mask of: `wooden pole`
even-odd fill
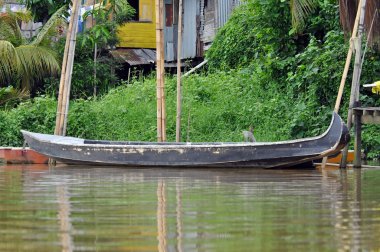
[[[354,25],[349,44],[349,49],[347,55],[343,73],[342,76],[334,109],[335,113],[339,113],[340,106],[344,89],[348,73],[349,68],[351,61],[354,48],[354,46],[353,42],[357,36],[359,21],[361,10],[360,5],[361,7],[362,0],[359,1],[359,2],[357,11]],[[328,157],[324,157],[322,163],[322,167],[324,167],[327,162]]]
[[[162,47],[161,49],[162,51],[161,56],[162,54],[161,61],[161,84],[161,99],[162,99],[161,103],[162,109],[161,108],[162,114],[162,141],[164,142],[167,140],[166,135],[166,115],[165,88],[164,89],[165,83],[165,78],[164,71],[165,73],[164,66],[164,57],[165,59],[164,52],[164,43],[162,43]],[[162,39],[164,42],[164,35],[162,30]]]
[[[65,126],[63,126],[67,120],[67,115],[66,106],[68,105],[67,96],[67,87],[70,86],[72,70],[73,59],[72,50],[73,52],[72,44],[73,40],[75,41],[77,30],[79,13],[79,0],[74,0],[72,8],[72,15],[69,24],[67,32],[61,72],[61,76],[59,89],[57,109],[56,116],[56,122],[54,134],[57,135],[65,135]],[[53,159],[49,159],[49,165],[55,165],[55,161]],[[70,75],[70,79],[68,79],[68,75]],[[75,49],[75,42],[74,43],[74,51]]]
[[[353,40],[357,37],[357,34],[358,28],[360,15],[361,13],[361,6],[362,0],[360,0],[358,6],[358,8],[354,25],[351,37],[350,42],[349,50],[347,54],[346,61],[344,69],[342,76],[338,93],[334,110],[337,113],[339,113],[339,110],[346,80],[349,68],[351,61],[354,48]]]
[[[60,135],[60,120],[62,112],[62,106],[63,96],[65,81],[67,65],[67,61],[72,32],[73,26],[73,19],[70,19],[69,25],[67,30],[65,46],[62,65],[61,70],[61,74],[59,90],[56,117],[56,122],[54,134],[56,135]],[[75,9],[78,1],[74,1],[73,4],[73,9]]]
[[[156,14],[156,75],[157,81],[156,79],[157,105],[157,140],[158,142],[162,142],[162,108],[161,85],[161,77],[162,79],[161,70],[161,56],[162,58],[161,51],[161,46],[162,40],[161,33],[162,29],[160,20],[161,12],[160,10],[161,6],[160,1],[162,0],[156,0],[155,4]]]
[[[357,111],[354,116],[355,124],[354,122],[355,128],[354,126],[355,130],[354,152],[354,164],[353,164],[355,168],[361,168],[361,127],[362,129],[361,120],[361,113]]]
[[[80,5],[80,1],[78,0],[74,0],[74,2],[77,2],[75,8],[76,6],[75,10],[73,7],[73,17],[72,15],[73,22],[73,26],[71,38],[68,53],[67,65],[65,81],[63,96],[62,108],[63,112],[61,115],[60,126],[60,135],[66,135],[67,120],[69,104],[70,92],[71,86],[71,82],[73,67],[75,53],[76,39],[78,28],[78,24]]]
[[[165,59],[164,46],[165,41],[164,36],[164,29],[163,31],[165,17],[164,19],[164,1],[160,1],[161,6],[160,11],[160,22],[161,28],[162,28],[160,32],[161,40],[162,41],[160,51],[161,49],[161,59],[160,57],[161,65],[161,96],[162,100],[161,102],[162,110],[161,108],[162,114],[162,140],[164,143],[167,139],[166,138],[166,109],[165,103],[166,105],[165,98],[165,88],[164,90],[165,82],[165,75],[164,63]]]
[[[176,128],[176,141],[179,142],[181,141],[181,89],[181,61],[182,41],[182,8],[183,10],[182,4],[182,0],[179,0],[178,22],[178,33],[177,54],[177,107]]]
[[[364,28],[364,21],[366,4],[366,0],[362,0],[360,8],[361,8],[361,13],[359,22],[358,35],[354,42],[355,46],[355,62],[352,81],[350,98],[348,114],[347,121],[347,125],[348,129],[351,129],[352,125],[353,108],[355,104],[359,98],[360,74],[361,70],[362,52],[361,47],[362,43],[362,35]],[[348,144],[343,150],[343,152],[340,167],[345,169],[347,162]]]
[[[156,3],[156,57],[157,65],[156,69],[157,73],[157,141],[159,142],[166,141],[166,117],[165,104],[164,81],[164,43],[163,22],[164,18],[163,4],[163,0],[156,0],[155,5]]]

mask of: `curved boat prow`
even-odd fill
[[[335,154],[341,150],[348,144],[350,140],[350,136],[348,128],[340,116],[334,111],[331,123],[329,127],[323,135],[325,137],[329,138],[329,134],[331,134],[331,132],[335,132],[335,136],[340,136],[339,139],[335,139],[335,145],[329,150],[327,150],[321,153],[322,157]],[[339,134],[336,133],[339,132]]]

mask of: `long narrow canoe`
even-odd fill
[[[286,167],[310,161],[339,152],[349,141],[349,131],[338,114],[333,113],[333,117],[330,125],[326,132],[319,136],[295,140],[275,142],[236,143],[224,142],[194,143],[166,143],[118,141],[89,140],[78,138],[35,133],[22,130],[23,135],[30,148],[55,160],[69,164],[76,164],[81,163],[85,164],[139,166],[160,167],[168,166],[177,167],[252,167],[265,168]]]

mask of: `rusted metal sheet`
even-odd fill
[[[148,49],[132,49],[118,48],[118,49],[110,51],[110,52],[115,59],[122,63],[125,62],[132,66],[137,65],[142,65],[153,64],[156,60],[156,54],[154,50]]]
[[[170,28],[173,24],[173,4],[165,4],[165,26],[170,26]]]

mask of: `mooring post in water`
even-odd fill
[[[62,65],[61,70],[61,76],[59,90],[57,110],[56,119],[55,131],[55,135],[64,135],[62,121],[66,120],[65,119],[65,108],[67,103],[67,89],[71,84],[71,79],[75,48],[76,34],[77,30],[80,6],[79,0],[73,0],[71,19],[70,20],[68,30],[67,30],[65,46]]]
[[[349,68],[351,61],[353,52],[355,48],[354,41],[357,37],[360,16],[361,14],[361,7],[362,0],[360,0],[358,6],[354,25],[353,29],[349,43],[349,48],[346,59],[345,65],[341,79],[337,97],[334,109],[335,112],[339,114],[339,111],[343,93],[348,73]],[[327,156],[323,158],[322,163],[322,168],[325,168],[325,166],[327,162],[328,157]]]
[[[361,132],[362,126],[361,119],[362,115],[361,111],[355,110],[354,113],[354,124],[355,128],[354,143],[354,168],[361,168]]]
[[[166,141],[166,130],[165,105],[164,82],[164,44],[163,21],[164,17],[163,4],[163,0],[156,0],[155,4],[156,10],[156,60],[157,92],[157,141],[159,142]]]
[[[353,107],[354,109],[355,103],[359,100],[360,78],[362,63],[362,49],[361,51],[362,43],[362,35],[364,28],[364,20],[365,16],[366,0],[361,0],[361,6],[359,6],[361,9],[360,19],[359,22],[358,35],[354,42],[355,48],[355,60],[351,90],[349,106],[347,121],[347,126],[350,131],[352,125]],[[347,144],[343,150],[342,157],[340,165],[341,168],[346,168],[347,162],[348,148]]]
[[[183,10],[182,4],[182,0],[179,0],[178,21],[178,36],[177,57],[177,106],[176,127],[176,142],[180,142],[181,138],[181,86],[181,61],[182,41],[182,8]]]
[[[67,118],[69,102],[71,79],[73,67],[75,51],[76,38],[78,27],[79,12],[80,8],[80,4],[79,0],[73,0],[72,11],[71,17],[69,25],[67,32],[64,53],[61,71],[61,76],[59,90],[57,109],[56,116],[56,122],[54,134],[64,136],[66,133]],[[49,159],[49,164],[53,165],[55,160]]]

